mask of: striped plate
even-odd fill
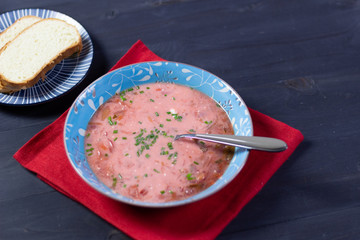
[[[82,38],[83,48],[79,55],[74,55],[62,61],[58,64],[46,74],[46,81],[40,81],[31,88],[10,94],[6,94],[0,93],[0,104],[19,105],[30,105],[42,103],[56,98],[65,93],[82,81],[89,69],[93,58],[93,46],[90,37],[84,28],[76,21],[68,16],[61,13],[50,10],[42,9],[22,9],[0,14],[0,32],[3,31],[18,19],[27,15],[32,15],[44,18],[55,18],[63,20],[75,26],[78,30]]]

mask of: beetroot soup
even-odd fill
[[[128,89],[112,97],[97,110],[87,126],[85,141],[85,150],[89,164],[96,175],[101,181],[118,193],[140,201],[151,202],[164,202],[184,199],[209,187],[223,174],[234,154],[234,148],[218,144],[187,139],[174,140],[174,135],[186,133],[233,134],[233,130],[228,117],[222,108],[206,95],[198,91],[185,86],[168,83],[153,83]]]

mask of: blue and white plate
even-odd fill
[[[12,105],[30,105],[42,103],[58,97],[71,89],[83,80],[90,67],[93,57],[93,46],[89,35],[87,32],[77,21],[66,15],[55,11],[43,9],[22,9],[4,13],[0,15],[0,32],[2,32],[18,19],[24,16],[31,15],[43,18],[55,18],[63,20],[70,24],[74,25],[78,30],[82,38],[83,48],[80,54],[76,54],[62,61],[47,73],[45,81],[40,81],[32,87],[27,89],[10,94],[6,94],[0,93],[0,103]]]
[[[154,82],[167,82],[179,84],[191,87],[204,93],[216,101],[224,110],[227,114],[233,127],[235,135],[244,136],[253,136],[253,130],[252,121],[247,107],[242,99],[234,89],[223,80],[207,71],[190,65],[175,62],[159,61],[154,62],[145,62],[126,66],[113,71],[101,77],[88,86],[77,98],[70,109],[65,123],[64,134],[64,143],[67,155],[71,164],[82,179],[99,192],[111,198],[121,202],[137,206],[160,208],[183,205],[202,199],[213,194],[221,189],[237,176],[243,167],[249,154],[249,150],[237,148],[230,164],[222,177],[207,189],[197,194],[186,199],[171,202],[161,203],[141,202],[118,194],[98,180],[92,171],[87,161],[85,152],[84,141],[86,128],[89,121],[97,109],[112,96],[128,88]]]

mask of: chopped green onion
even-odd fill
[[[175,120],[180,121],[182,120],[182,116],[180,116],[177,114],[172,114],[172,116],[173,116]]]
[[[167,144],[170,150],[174,149],[173,148],[172,142],[168,142],[168,144]]]
[[[114,130],[113,132],[114,134],[118,133],[118,130]]]
[[[159,124],[159,127],[163,128],[165,126],[163,124]]]
[[[86,152],[89,152],[94,150],[94,148],[89,148],[91,149],[86,149]]]
[[[199,163],[195,161],[193,163],[197,165],[199,165]]]
[[[204,121],[205,124],[211,124],[213,122],[211,121]]]
[[[113,123],[112,119],[110,115],[108,118],[108,121],[110,125],[114,125],[114,121]]]
[[[154,115],[159,116],[159,113],[157,112],[154,113],[156,114]]]
[[[195,178],[192,177],[192,173],[188,173],[186,176],[186,177],[188,180],[192,180]]]
[[[146,154],[145,157],[148,158],[151,156],[148,154]]]
[[[168,155],[170,153],[168,151],[164,151],[164,150],[160,152],[160,155]]]
[[[166,192],[163,190],[159,192],[162,194],[164,194]]]
[[[156,173],[160,173],[157,169],[153,169]]]
[[[127,140],[127,137],[122,137],[123,140]]]
[[[113,179],[112,187],[115,188],[117,183],[117,179],[118,178],[114,177],[113,177],[112,181]]]
[[[152,99],[150,99],[151,102],[156,102]]]

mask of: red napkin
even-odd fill
[[[38,177],[70,198],[79,202],[98,215],[133,238],[142,239],[214,239],[251,199],[255,196],[274,173],[288,158],[303,139],[303,135],[297,130],[283,123],[269,117],[254,110],[250,109],[250,113],[253,120],[254,130],[254,135],[273,137],[284,140],[288,145],[288,149],[280,153],[272,153],[256,151],[251,152],[244,168],[236,178],[223,189],[212,196],[194,203],[184,206],[162,209],[152,209],[136,207],[117,202],[102,195],[83,182],[73,169],[66,155],[63,143],[63,129],[67,112],[61,115],[57,120],[37,134],[14,155],[15,159],[26,168],[36,173]],[[131,48],[115,65],[111,70],[130,64],[144,61],[163,60],[148,49],[142,42],[138,41]]]

